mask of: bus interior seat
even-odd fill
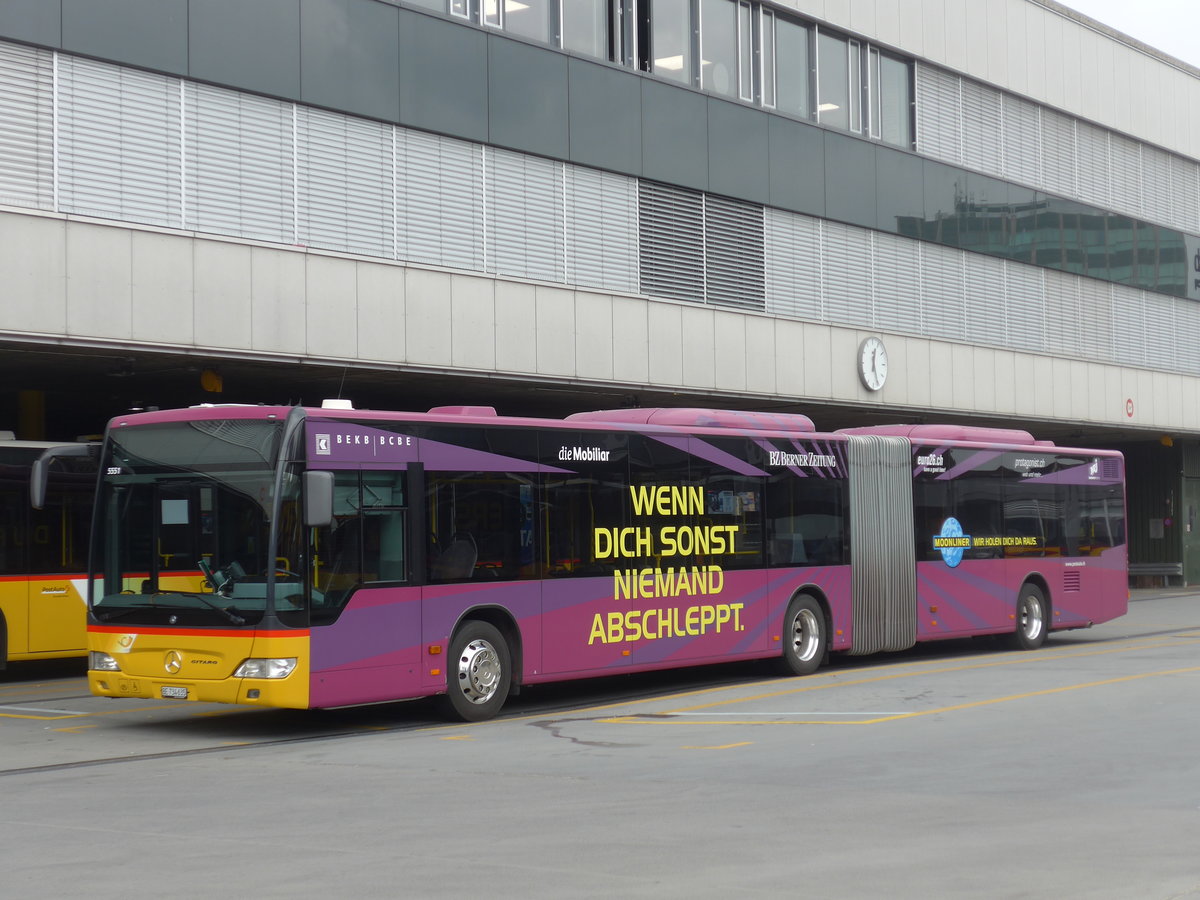
[[[431,566],[431,580],[438,581],[462,580],[471,578],[476,564],[478,551],[474,538],[469,533],[456,532],[447,547],[436,557]]]

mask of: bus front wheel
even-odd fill
[[[505,639],[498,629],[486,622],[474,620],[464,623],[454,635],[447,659],[447,686],[444,709],[452,717],[463,721],[476,722],[491,718],[497,714],[507,698],[512,679],[511,654]]]
[[[824,612],[819,603],[812,596],[800,595],[792,600],[786,613],[782,637],[783,643],[782,669],[785,674],[806,675],[816,671],[824,661],[828,642],[827,627]]]
[[[1036,584],[1027,583],[1021,587],[1016,610],[1016,629],[1011,637],[1011,644],[1015,649],[1032,650],[1042,646],[1047,636],[1049,617],[1049,609],[1044,593]]]

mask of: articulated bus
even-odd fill
[[[1123,457],[1116,452],[1061,448],[1016,430],[931,425],[897,426],[818,433],[806,416],[695,409],[638,409],[579,413],[560,420],[500,417],[489,407],[440,407],[425,413],[364,412],[339,401],[320,408],[212,406],[118,416],[104,440],[95,520],[88,624],[90,688],[96,695],[305,708],[335,707],[438,695],[449,715],[473,722],[493,716],[522,685],[739,660],[774,659],[783,673],[811,674],[833,654],[905,650],[920,641],[1002,634],[1018,648],[1037,648],[1051,631],[1087,627],[1125,614],[1128,602]]]
[[[86,656],[86,586],[88,537],[96,479],[96,461],[87,455],[88,445],[13,440],[11,431],[0,436],[0,669],[10,661]],[[30,507],[31,474],[39,457],[50,448],[76,455],[59,457],[43,476],[44,500],[39,510]]]

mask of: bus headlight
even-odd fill
[[[88,669],[96,671],[120,672],[120,668],[115,658],[106,653],[97,651],[89,651]]]
[[[234,677],[268,679],[281,679],[286,677],[293,671],[297,662],[296,658],[252,658],[244,660],[234,673]]]

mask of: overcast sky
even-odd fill
[[[1063,4],[1124,33],[1195,66],[1200,67],[1200,0],[1058,0]]]

